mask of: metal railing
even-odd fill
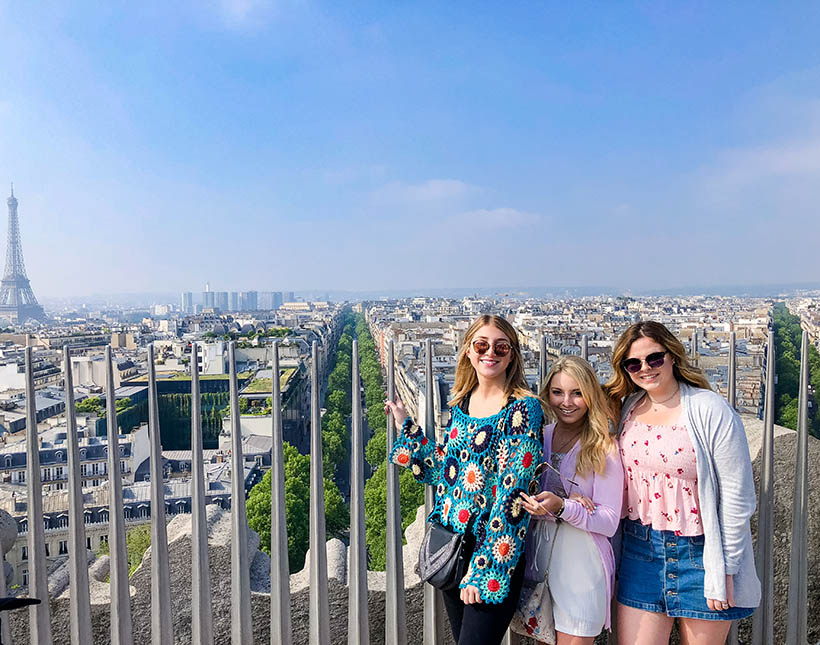
[[[151,638],[153,645],[166,645],[174,641],[159,420],[153,345],[148,346],[151,518]],[[330,631],[317,342],[313,342],[311,371],[310,538],[310,643],[330,645]],[[233,343],[229,344],[232,471],[231,608],[231,641],[234,645],[253,643],[250,607],[248,532],[235,353]],[[361,391],[359,382],[358,341],[353,341],[350,544],[348,642],[355,645],[369,643],[364,503],[364,476]],[[797,448],[789,586],[787,643],[797,645],[807,641],[807,596],[808,336],[804,331],[802,342]],[[71,642],[78,645],[93,642],[77,431],[70,361],[65,347],[64,356],[68,450],[70,598]],[[773,474],[775,378],[774,333],[769,334],[766,362],[765,413],[760,472],[757,565],[764,597],[754,617],[753,644],[773,644]],[[272,378],[271,576],[271,645],[289,645],[292,638],[284,486],[281,398],[279,379]],[[192,642],[213,645],[214,638],[209,575],[199,378],[194,369],[191,380],[192,408],[191,431],[192,463]],[[130,645],[133,641],[123,507],[115,397],[107,395],[108,466],[110,494],[109,526],[111,641],[114,645]],[[47,568],[31,349],[26,347],[28,538],[29,595],[45,599],[48,595]],[[391,645],[406,645],[408,640],[404,588],[401,520],[397,466],[387,464],[385,642]],[[424,645],[439,645],[445,635],[440,594],[425,584],[423,636]],[[52,639],[49,602],[29,607],[30,644],[51,645]],[[425,343],[425,424],[428,437],[435,439],[432,345],[429,339]],[[390,340],[387,353],[387,395],[395,397],[394,347]],[[735,400],[735,337],[732,331],[729,355],[729,402]],[[105,349],[107,393],[115,391],[111,347]],[[398,420],[387,417],[387,451],[392,448]],[[546,341],[542,336],[539,375],[542,380],[547,371]],[[278,374],[278,342],[274,342],[273,373]],[[3,621],[0,638],[10,643],[7,621]],[[588,338],[581,338],[582,355],[588,355]],[[191,363],[196,366],[199,347],[194,343]],[[737,643],[737,629],[730,634],[729,643]],[[426,505],[432,504],[432,489],[428,487]],[[5,594],[5,582],[0,575],[0,596]],[[515,643],[517,638],[508,634],[506,643]]]

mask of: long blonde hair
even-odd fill
[[[711,386],[702,371],[689,363],[684,345],[661,323],[654,321],[641,321],[632,325],[624,331],[614,347],[612,361],[613,377],[604,387],[612,406],[619,412],[624,398],[640,389],[632,380],[621,364],[626,357],[633,342],[643,337],[649,338],[665,348],[672,355],[674,376],[678,382],[684,382],[694,387],[712,390]]]
[[[467,330],[457,358],[457,364],[452,395],[448,405],[452,407],[457,405],[478,385],[478,379],[469,357],[468,353],[473,337],[484,325],[492,325],[501,331],[509,340],[511,348],[511,358],[506,370],[505,389],[506,396],[518,399],[533,395],[524,376],[522,356],[517,332],[512,325],[499,315],[484,314],[476,318]]]
[[[586,426],[581,430],[580,442],[581,446],[576,465],[576,475],[585,476],[594,472],[603,475],[606,468],[606,459],[615,446],[610,430],[610,423],[614,424],[617,418],[606,397],[590,364],[585,360],[576,356],[565,356],[553,363],[539,394],[543,402],[548,418],[553,422],[557,421],[557,415],[549,404],[549,390],[553,377],[559,373],[564,372],[574,379],[577,383],[588,409],[586,415]]]

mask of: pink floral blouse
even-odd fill
[[[703,534],[698,505],[697,470],[696,456],[686,426],[682,423],[671,425],[650,425],[633,420],[631,412],[618,441],[625,474],[624,510],[621,516],[636,520],[657,530],[669,530],[684,536],[694,536]]]

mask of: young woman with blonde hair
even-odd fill
[[[610,427],[615,418],[590,364],[582,358],[567,355],[553,364],[540,392],[541,399],[547,403],[547,415],[553,422],[544,428],[544,460],[552,466],[545,469],[540,481],[541,492],[525,498],[524,508],[539,520],[558,524],[548,542],[536,544],[533,539],[540,533],[533,531],[527,543],[528,572],[539,569],[533,563],[544,554],[537,551],[548,548],[553,556],[549,565],[550,592],[558,645],[591,645],[603,628],[610,626],[609,610],[613,591],[615,562],[609,539],[616,531],[619,523],[623,489],[623,470]]]
[[[618,581],[618,633],[623,642],[646,645],[668,642],[674,620],[678,619],[683,645],[724,643],[732,621],[752,614],[760,599],[760,586],[755,570],[749,521],[756,503],[750,457],[745,432],[739,416],[711,387],[701,371],[689,364],[684,346],[664,325],[650,320],[633,324],[622,334],[613,351],[614,376],[606,387],[612,404],[620,409],[619,444],[626,479],[622,551]]]
[[[468,569],[457,588],[442,593],[456,643],[475,645],[498,645],[503,638],[517,604],[523,578],[523,560],[520,564],[529,518],[523,509],[521,495],[531,480],[541,455],[540,439],[543,416],[540,402],[533,396],[526,383],[517,333],[507,321],[498,316],[482,315],[469,326],[459,353],[452,398],[449,403],[451,416],[442,444],[429,443],[420,427],[412,423],[401,401],[385,401],[386,409],[392,412],[396,420],[404,420],[402,431],[396,439],[390,458],[393,463],[411,468],[415,479],[435,487],[435,503],[428,520],[434,520],[453,531],[464,534],[470,555]]]

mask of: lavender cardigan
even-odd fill
[[[568,494],[577,493],[590,498],[594,501],[596,508],[594,514],[589,514],[578,501],[567,499],[561,519],[571,525],[585,531],[589,532],[600,553],[603,567],[607,580],[607,617],[605,627],[610,628],[610,607],[614,584],[615,560],[609,538],[616,532],[620,521],[623,493],[623,467],[617,449],[613,449],[607,458],[604,475],[593,473],[583,478],[575,473],[580,444],[576,442],[563,459],[560,470],[564,487]],[[551,461],[551,447],[555,423],[544,427],[544,447],[543,458],[547,461]],[[541,484],[543,490],[548,472],[543,474]],[[578,486],[570,484],[569,479],[577,482]],[[532,556],[528,548],[527,557]]]

